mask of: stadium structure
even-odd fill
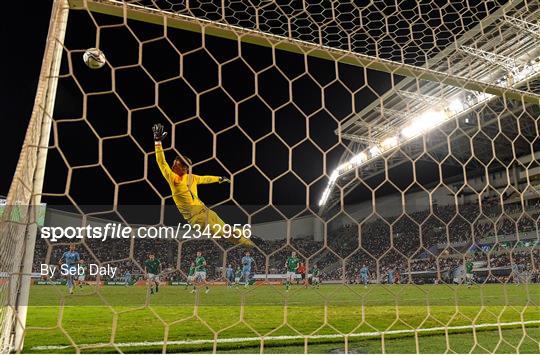
[[[382,154],[390,156],[387,167],[399,166],[402,162],[426,158],[424,154],[428,149],[430,162],[449,164],[469,161],[472,154],[478,159],[472,163],[490,162],[494,149],[503,162],[514,157],[523,159],[522,166],[528,166],[532,159],[530,147],[525,143],[515,152],[503,149],[508,140],[496,139],[500,130],[510,140],[522,133],[533,138],[535,133],[534,117],[538,116],[538,105],[530,104],[523,106],[505,102],[497,96],[483,93],[479,94],[444,84],[406,78],[359,113],[347,119],[336,133],[350,141],[349,152],[344,154],[320,201],[321,207],[328,208],[339,202],[339,194],[333,193],[333,185],[337,179],[360,167],[362,180],[367,180],[373,175],[385,171],[385,160],[377,158]],[[484,21],[462,35],[453,43],[428,60],[427,65],[435,70],[480,81],[494,83],[507,87],[528,90],[533,93],[538,93],[539,51],[536,45],[539,31],[537,23],[524,20],[531,9],[525,3],[514,4],[495,12]],[[525,168],[518,168],[515,163],[511,181],[517,189]],[[345,181],[339,185],[346,186],[344,194],[358,186]],[[464,136],[472,137],[473,152],[470,144],[458,144],[467,141],[459,139]],[[413,138],[428,132],[426,147],[421,140]],[[450,143],[439,136],[436,128],[440,129],[442,134],[449,137]],[[401,147],[405,154],[390,154]],[[481,170],[483,164],[477,164],[469,169]],[[524,116],[534,118],[521,120],[518,125],[515,121]],[[453,160],[447,159],[450,144]],[[537,174],[533,173],[530,180],[535,180]],[[495,122],[502,121],[502,128]],[[452,135],[457,127],[461,128]],[[488,157],[482,156],[487,151]]]
[[[539,261],[540,172],[538,147],[540,107],[540,4],[537,0],[441,2],[334,1],[259,1],[55,0],[35,105],[1,221],[1,339],[3,351],[44,352],[188,352],[199,351],[288,352],[536,352],[539,345]],[[166,158],[186,153],[191,159],[193,173],[230,177],[231,187],[200,187],[205,204],[228,222],[251,225],[254,245],[250,249],[223,239],[169,238],[183,221],[157,166],[151,126],[161,122],[170,135],[163,142]],[[39,269],[59,265],[72,241],[86,263],[117,268],[115,275],[88,275],[71,296],[66,290],[66,277],[42,275]],[[43,229],[115,225],[133,228],[129,238],[85,238],[54,241],[44,237]],[[191,284],[189,270],[199,251],[204,254],[210,290],[206,294]],[[162,261],[161,290],[150,293],[146,262],[152,252]],[[91,46],[102,50],[108,61],[102,69],[91,70],[82,63],[82,54]],[[255,263],[240,287],[228,279],[227,268],[241,269],[247,251]],[[150,227],[166,227],[166,238],[136,238],[137,231]],[[306,271],[289,270],[294,251]],[[316,271],[322,284],[312,282]]]

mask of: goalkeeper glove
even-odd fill
[[[158,123],[159,124],[154,124],[152,128],[155,142],[160,142],[166,137],[167,133],[167,132],[164,131],[164,127],[163,125]]]
[[[219,181],[220,184],[224,182],[229,183],[231,182],[230,179],[229,179],[225,177],[221,177],[220,176]]]

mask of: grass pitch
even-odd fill
[[[484,285],[471,287],[446,285],[373,285],[366,288],[356,285],[323,285],[318,289],[295,286],[287,294],[282,286],[262,285],[229,289],[224,286],[211,287],[210,293],[191,293],[182,286],[163,286],[157,294],[149,295],[144,287],[109,286],[100,288],[86,286],[69,296],[65,286],[32,286],[24,347],[24,352],[163,352],[211,352],[250,353],[263,351],[270,353],[292,353],[341,351],[364,352],[409,353],[467,352],[540,353],[540,285]]]

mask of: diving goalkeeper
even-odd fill
[[[193,227],[197,225],[201,233],[208,230],[213,236],[220,237],[227,236],[224,230],[225,222],[213,211],[205,206],[198,196],[197,186],[201,184],[222,183],[230,183],[229,179],[225,177],[209,176],[201,176],[189,173],[189,166],[192,162],[186,157],[177,156],[174,161],[171,168],[166,161],[161,142],[166,136],[163,125],[159,124],[155,124],[152,129],[155,143],[155,153],[157,162],[162,174],[168,183],[171,190],[173,199],[178,209],[187,222]],[[231,240],[237,241],[241,244],[249,246],[254,244],[239,230],[233,230],[229,227],[229,235]]]

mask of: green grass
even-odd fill
[[[369,286],[324,285],[319,289],[305,289],[297,285],[287,294],[281,286],[265,286],[231,289],[221,286],[212,287],[210,294],[191,294],[180,286],[163,287],[157,295],[147,295],[145,288],[113,286],[98,288],[87,286],[72,296],[67,295],[65,286],[32,286],[24,352],[31,352],[163,352],[163,339],[172,342],[165,347],[168,352],[260,352],[260,337],[265,335],[264,352],[297,353],[306,351],[317,353],[345,348],[345,338],[327,335],[354,334],[347,338],[348,348],[358,352],[408,353],[413,352],[433,353],[449,351],[462,352],[539,353],[540,323],[499,327],[459,328],[463,326],[531,321],[540,321],[540,285],[482,285],[468,289],[462,286],[434,285],[419,286],[415,285]],[[448,328],[448,335],[441,329],[414,333],[401,330],[436,328]],[[218,339],[214,346],[213,342],[189,343],[178,341],[209,340]],[[222,341],[230,338],[257,338],[232,342]],[[42,349],[37,346],[68,346],[64,348]],[[372,333],[385,330],[385,336]],[[134,344],[142,342],[157,342],[158,344]],[[115,343],[118,349],[106,344]],[[306,340],[305,335],[315,336]]]

